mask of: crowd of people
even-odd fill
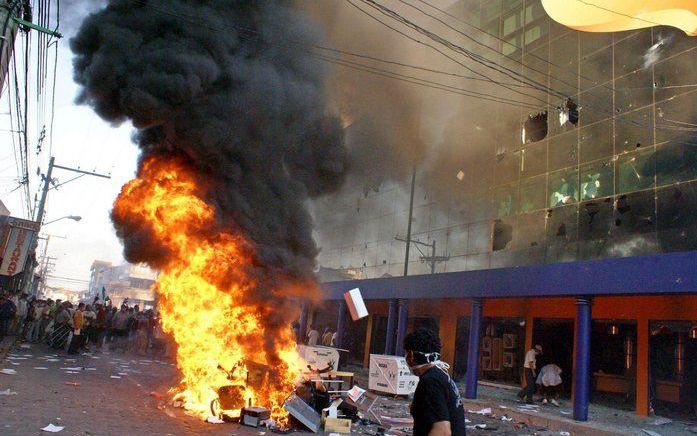
[[[109,300],[103,301],[95,297],[91,304],[81,302],[76,305],[68,301],[45,299],[32,299],[25,294],[17,295],[1,294],[0,299],[0,341],[7,335],[16,335],[19,340],[33,343],[45,342],[55,349],[63,349],[72,354],[88,351],[100,352],[106,346],[111,350],[123,352],[132,351],[140,355],[164,355],[167,350],[167,342],[153,310],[140,310],[139,305],[129,306],[123,303],[118,310]]]

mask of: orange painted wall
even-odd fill
[[[597,297],[593,300],[592,315],[593,319],[637,320],[637,393],[636,412],[645,416],[648,412],[648,322],[654,320],[676,320],[697,321],[697,294],[688,296],[649,296]],[[575,297],[548,297],[544,298],[532,298],[484,299],[483,317],[516,317],[526,319],[526,348],[532,347],[532,326],[534,318],[566,318],[575,319],[576,315]],[[471,311],[471,303],[469,299],[451,299],[447,300],[409,300],[409,317],[434,317],[439,319],[443,359],[449,362],[454,360],[457,318],[469,316]],[[387,302],[368,302],[371,315],[387,315]]]

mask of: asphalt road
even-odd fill
[[[255,435],[259,436],[269,431],[229,424],[209,424],[196,417],[188,416],[183,410],[170,405],[166,395],[168,388],[176,384],[177,375],[174,362],[129,354],[107,353],[73,356],[49,348],[43,345],[27,344],[13,348],[0,365],[0,369],[15,370],[16,374],[0,374],[0,393],[9,389],[10,395],[0,395],[0,435],[47,435],[40,430],[49,424],[65,427],[59,435]],[[537,430],[491,417],[471,415],[469,425],[486,424],[488,429],[469,429],[468,434],[542,434]],[[380,415],[403,417],[408,416],[408,403],[404,400],[381,397],[375,411]],[[355,427],[354,433],[375,434],[375,427]]]

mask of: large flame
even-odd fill
[[[217,388],[227,385],[246,385],[247,368],[252,361],[268,368],[263,381],[247,388],[244,394],[247,401],[270,408],[275,419],[285,416],[282,406],[285,398],[292,390],[301,370],[301,360],[295,349],[295,342],[290,325],[268,325],[268,311],[279,310],[288,311],[288,307],[276,307],[273,301],[256,301],[253,297],[260,278],[253,274],[253,250],[243,235],[228,230],[216,232],[215,208],[205,201],[195,178],[185,165],[175,159],[166,160],[151,158],[142,164],[137,178],[125,185],[115,203],[113,217],[120,222],[137,220],[139,226],[147,230],[149,240],[164,252],[156,287],[159,294],[159,310],[163,329],[172,335],[177,344],[177,364],[182,376],[181,384],[174,389],[183,400],[185,409],[203,417],[210,415],[211,401],[217,398]],[[233,368],[237,368],[231,376],[225,373]]]

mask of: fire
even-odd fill
[[[156,262],[160,273],[156,286],[159,297],[159,310],[163,330],[172,335],[177,344],[177,365],[182,375],[181,384],[173,389],[184,402],[184,407],[192,413],[204,417],[211,415],[211,402],[218,397],[218,388],[231,385],[246,386],[243,392],[245,401],[271,409],[272,417],[279,419],[285,416],[282,406],[287,395],[292,391],[301,372],[302,361],[295,349],[295,340],[289,324],[280,325],[271,321],[269,314],[278,302],[256,300],[254,294],[262,279],[255,272],[253,248],[242,235],[229,230],[216,231],[215,207],[203,200],[202,188],[193,174],[181,161],[150,158],[142,164],[137,178],[126,184],[114,205],[114,221],[134,223],[147,234],[146,240],[155,245],[161,261]],[[250,365],[266,367],[256,384],[248,380],[252,371]],[[275,310],[289,311],[288,307],[279,307]],[[280,296],[286,290],[278,290]]]

